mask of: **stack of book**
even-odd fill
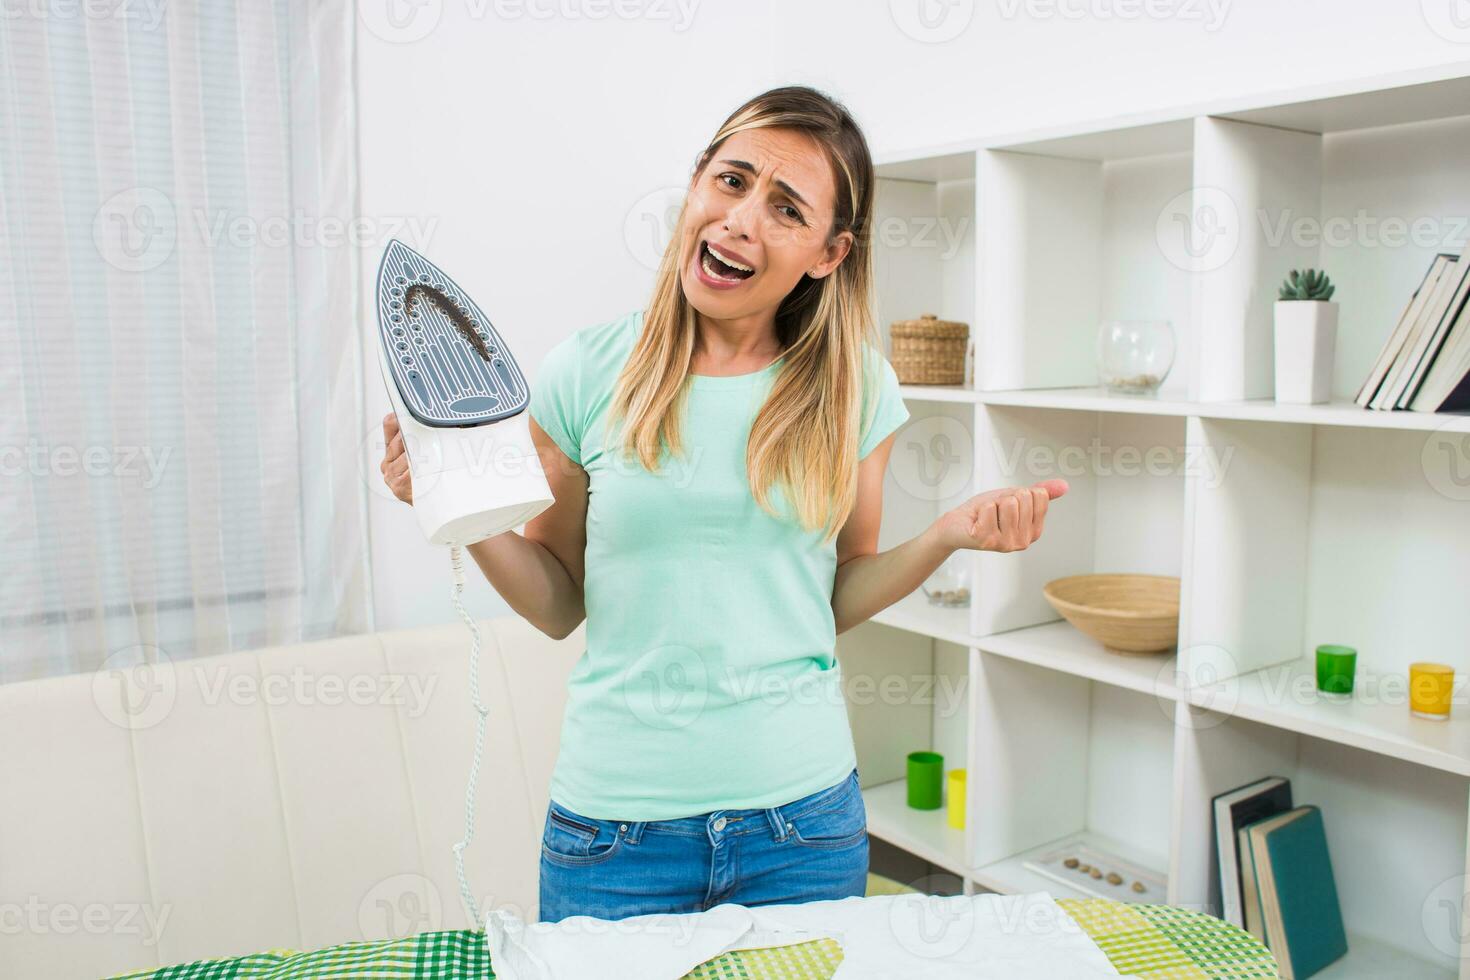
[[[1261,939],[1273,952],[1284,980],[1304,980],[1347,954],[1347,943],[1320,809],[1312,805],[1294,807],[1288,779],[1269,777],[1214,797],[1215,842],[1219,865],[1222,917]]]
[[[1357,405],[1378,410],[1409,409],[1422,412],[1459,411],[1470,408],[1470,303],[1470,258],[1441,253],[1434,258],[1420,286],[1411,297],[1355,399]]]

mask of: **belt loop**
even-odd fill
[[[624,823],[628,828],[624,838],[628,843],[636,845],[640,842],[646,821],[633,821]]]
[[[767,807],[765,812],[772,826],[775,838],[777,842],[783,842],[787,835],[786,827],[787,823],[784,817],[781,813],[779,807]]]

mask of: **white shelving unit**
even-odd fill
[[[1434,252],[1460,250],[1470,209],[1470,64],[1015,136],[983,137],[930,149],[880,154],[875,262],[881,323],[932,313],[969,323],[977,342],[974,386],[905,386],[912,422],[900,433],[886,480],[882,549],[904,542],[974,492],[1063,475],[1071,490],[1050,509],[1045,538],[1020,554],[971,553],[971,607],[940,610],[916,592],[839,639],[845,675],[930,679],[949,696],[880,698],[851,709],[872,834],[963,878],[966,889],[1069,892],[1022,867],[1026,855],[1077,833],[1168,877],[1168,903],[1207,910],[1212,900],[1211,797],[1266,774],[1290,777],[1297,802],[1322,806],[1351,952],[1321,977],[1470,977],[1470,924],[1465,901],[1470,810],[1470,711],[1459,696],[1448,724],[1410,717],[1404,678],[1411,660],[1443,660],[1470,677],[1463,608],[1470,577],[1470,416],[1362,411],[1350,400]],[[1179,645],[1167,656],[1112,655],[1059,619],[1040,594],[1044,582],[1067,574],[1116,571],[1178,575],[1182,582]],[[1342,305],[1332,403],[1277,406],[1272,397],[1271,303],[1284,272],[1301,265],[1328,269]],[[1092,349],[1100,320],[1168,318],[1175,324],[1180,354],[1158,397],[1115,396],[1098,389]],[[967,829],[905,805],[904,756],[921,747],[944,752],[947,768],[968,768]],[[1311,651],[1325,641],[1359,648],[1358,693],[1348,705],[1321,701],[1314,692]],[[1411,227],[1421,218],[1453,240],[1386,239],[1389,220]],[[1207,217],[1224,239],[1223,252],[1182,236]],[[1342,217],[1355,229],[1347,238],[1304,234]]]

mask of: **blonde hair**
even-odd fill
[[[822,529],[824,542],[835,536],[854,506],[864,380],[865,344],[877,351],[881,343],[873,317],[870,229],[874,177],[866,139],[846,109],[823,94],[801,85],[773,89],[753,98],[730,115],[697,160],[693,173],[698,176],[724,141],[741,131],[777,127],[808,133],[823,148],[832,167],[837,189],[829,242],[844,230],[854,235],[849,252],[835,270],[821,279],[802,278],[778,306],[775,327],[784,358],[766,401],[751,425],[746,456],[747,476],[757,505],[779,519],[769,499],[778,484],[795,508],[795,517],[804,530]],[[682,455],[680,423],[689,388],[688,379],[696,333],[696,312],[684,294],[680,277],[687,199],[660,265],[640,335],[614,386],[609,417],[626,419],[620,449],[635,455],[645,469],[656,473],[663,446]]]

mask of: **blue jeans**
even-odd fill
[[[866,816],[856,767],[842,782],[786,804],[768,808],[721,810],[690,817],[655,821],[623,821],[585,817],[551,800],[544,825],[539,885],[540,921],[553,922],[574,914],[614,920],[642,914],[698,912],[726,903],[754,906],[834,899],[865,895],[869,856]]]

